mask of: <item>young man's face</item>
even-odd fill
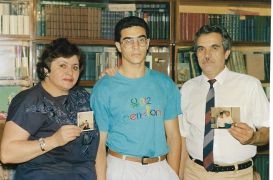
[[[211,33],[207,34],[204,34],[200,36],[197,40],[197,55],[199,64],[203,72],[209,79],[213,79],[214,78],[224,69],[225,65],[225,61],[228,57],[230,53],[230,50],[224,51],[223,42],[222,36],[218,33]]]
[[[122,56],[122,62],[125,66],[127,64],[134,65],[144,65],[144,63],[149,45],[149,39],[147,39],[147,35],[146,34],[145,29],[139,26],[131,26],[133,27],[126,28],[121,31],[121,37],[120,42],[116,42],[116,46]]]

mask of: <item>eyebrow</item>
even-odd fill
[[[217,44],[214,44],[210,45],[210,47],[221,47],[221,45]],[[204,46],[200,46],[202,45],[198,46],[197,45],[197,49],[202,47],[206,47]]]
[[[148,37],[145,35],[139,35],[141,36],[133,37],[125,37],[120,40],[130,39],[139,38],[145,37],[146,38]]]
[[[79,65],[79,61],[78,63],[71,64],[68,62],[64,60],[61,60],[56,62],[61,63],[72,65]]]

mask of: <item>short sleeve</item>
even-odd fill
[[[179,90],[175,83],[171,80],[170,79],[167,94],[167,104],[165,110],[165,115],[164,119],[166,120],[170,119],[174,119],[176,117],[180,114],[181,114],[181,104],[180,106],[181,99]]]
[[[97,123],[100,132],[101,131],[107,132],[109,128],[109,118],[108,107],[109,105],[107,92],[107,88],[102,88],[102,84],[98,82],[98,83],[93,89],[90,99],[90,103],[92,110],[93,108],[96,123]]]
[[[31,95],[25,92],[21,92],[21,93],[14,97],[9,107],[7,120],[15,122],[17,125],[21,127],[27,131],[32,135],[34,135],[37,131],[43,124],[45,119],[40,117],[44,114],[41,114],[43,113],[37,109],[42,109],[40,105],[40,107],[36,106],[37,105],[36,103],[35,96],[31,96]]]
[[[253,119],[255,127],[259,128],[262,127],[269,127],[269,103],[261,84],[260,81],[257,80],[255,86],[254,85],[251,93],[250,96],[251,97],[253,98],[249,98],[250,104],[250,106],[252,110],[250,113],[252,118],[250,119]]]

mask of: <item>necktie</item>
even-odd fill
[[[217,79],[212,79],[208,81],[210,83],[210,87],[209,91],[207,95],[206,101],[206,105],[205,124],[204,140],[203,145],[203,165],[204,167],[207,171],[212,170],[213,166],[213,145],[214,133],[214,129],[211,128],[211,107],[214,107],[214,91],[213,84],[216,80]]]

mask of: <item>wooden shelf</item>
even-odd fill
[[[81,80],[80,82],[79,80],[79,85],[85,87],[93,87],[95,85],[96,81],[92,80]]]
[[[11,79],[7,80],[0,79],[0,86],[4,86],[2,85],[8,86],[12,86],[16,85],[25,87],[29,87],[32,86],[31,81],[29,80],[15,80]]]
[[[1,40],[14,41],[31,41],[31,39],[30,35],[0,35],[0,40],[3,41]]]
[[[179,12],[190,13],[196,13],[215,14],[228,14],[247,15],[254,15],[265,16],[269,16],[271,15],[271,11],[270,7],[250,7],[242,6],[244,7],[238,6],[225,4],[225,5],[218,6],[214,4],[213,6],[211,5],[205,4],[207,5],[203,5],[199,4],[201,5],[180,5],[179,8]]]

